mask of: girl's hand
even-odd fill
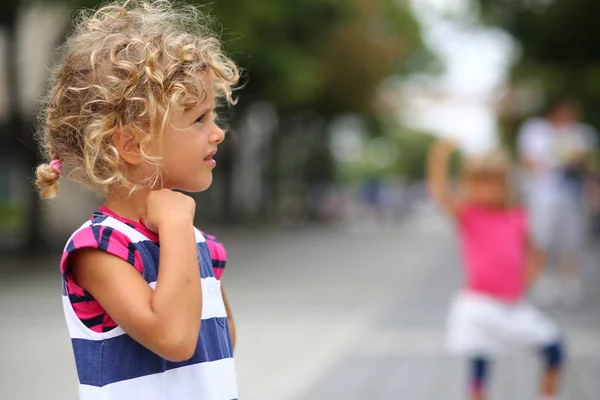
[[[442,138],[438,141],[438,145],[446,151],[452,152],[458,148],[460,144],[460,140],[453,136],[456,136],[454,135],[450,135],[450,136]]]
[[[193,225],[196,205],[194,200],[190,197],[181,193],[166,189],[151,191],[146,200],[146,213],[141,219],[142,223],[149,229],[157,233],[165,224],[187,226]]]

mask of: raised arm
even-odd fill
[[[456,195],[450,186],[448,175],[449,162],[452,155],[456,148],[456,143],[450,140],[443,139],[436,142],[429,151],[427,165],[427,181],[429,194],[443,210],[453,216],[458,212],[459,202]]]

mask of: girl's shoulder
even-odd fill
[[[61,263],[61,268],[64,274],[68,268],[68,258],[76,251],[84,249],[94,249],[105,252],[120,258],[128,262],[140,272],[144,271],[144,264],[158,257],[158,235],[148,229],[138,222],[129,221],[99,209],[70,236],[66,244]],[[138,253],[143,248],[143,255]]]

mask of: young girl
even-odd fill
[[[447,173],[448,161],[456,146],[450,141],[438,141],[429,154],[428,181],[431,195],[448,214],[454,218],[460,240],[466,278],[465,285],[452,304],[449,319],[448,345],[452,351],[469,357],[471,365],[471,396],[473,400],[484,400],[489,360],[502,349],[514,345],[525,346],[539,351],[545,362],[545,370],[542,385],[542,399],[556,399],[559,377],[563,359],[563,350],[558,329],[552,321],[525,301],[526,291],[538,274],[541,267],[542,257],[529,240],[526,214],[521,208],[513,205],[511,195],[508,157],[503,152],[495,152],[467,160],[460,182],[461,196],[454,193],[448,184]]]
[[[129,1],[109,5],[92,14],[82,13],[66,45],[64,58],[52,78],[41,139],[50,162],[37,167],[37,185],[43,198],[57,196],[59,177],[68,171],[70,178],[103,195],[104,205],[70,237],[62,257],[63,305],[75,357],[81,400],[184,400],[188,399],[229,400],[237,398],[229,306],[219,280],[225,261],[225,250],[215,239],[194,228],[195,203],[191,198],[172,189],[194,192],[205,190],[211,185],[214,156],[225,135],[215,122],[215,108],[219,98],[232,103],[231,91],[239,77],[237,66],[222,53],[220,42],[210,35],[200,14],[192,7],[175,8],[166,1]]]

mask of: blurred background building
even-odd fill
[[[439,134],[460,136],[465,152],[478,152],[501,143],[513,146],[519,123],[542,110],[546,100],[555,94],[569,93],[583,104],[583,120],[600,127],[600,114],[597,109],[600,87],[600,38],[592,29],[600,16],[600,3],[592,0],[243,0],[189,1],[206,7],[232,56],[244,70],[244,85],[237,93],[239,104],[221,111],[230,135],[220,151],[212,189],[196,195],[198,224],[214,226],[232,241],[232,256],[256,256],[247,243],[257,243],[252,230],[282,230],[291,243],[305,236],[283,227],[328,226],[358,228],[392,225],[391,231],[377,231],[389,248],[373,247],[371,252],[392,263],[402,263],[402,255],[397,253],[395,234],[404,249],[414,239],[398,233],[408,217],[415,218],[417,206],[426,198],[423,188],[424,162],[429,145]],[[31,266],[41,266],[28,256],[50,252],[54,255],[41,263],[50,272],[68,235],[86,219],[100,200],[63,179],[60,198],[41,203],[31,184],[33,167],[40,161],[33,134],[39,101],[46,89],[45,82],[56,58],[55,48],[65,40],[74,8],[95,7],[103,2],[88,0],[4,0],[0,11],[0,251],[8,255],[0,268],[11,271],[10,279],[3,274],[6,289],[14,280],[14,270],[26,276]],[[427,217],[426,222],[412,222],[421,241],[409,252],[414,269],[426,262],[415,248],[427,254],[430,247],[448,253],[448,235]],[[245,274],[232,271],[233,300],[249,301],[241,313],[241,331],[259,339],[259,327],[242,325],[251,304],[274,307],[270,297],[285,294],[268,286],[265,296],[243,290]],[[246,382],[250,399],[289,399],[289,388],[259,389]],[[593,331],[581,333],[585,339],[599,332],[598,296],[592,298],[593,303],[580,317],[593,321]],[[0,318],[11,317],[8,302],[17,301],[19,293],[5,290]],[[281,265],[296,253],[275,240],[281,254],[270,261]],[[331,288],[319,286],[313,289],[326,304]],[[323,359],[303,359],[304,372],[316,367],[310,362],[327,364]],[[336,332],[356,325],[326,325],[337,339]],[[349,296],[352,285],[338,287],[340,299]],[[418,286],[426,291],[439,283],[425,279]],[[316,394],[304,393],[307,398],[347,398]],[[252,363],[241,361],[241,380],[248,369]],[[405,276],[394,269],[389,278],[403,280]],[[330,259],[331,264],[351,263],[353,259]],[[437,314],[439,305],[428,302],[426,308]],[[355,398],[444,398],[434,397],[359,397]],[[593,371],[600,372],[598,358],[593,359]],[[427,347],[427,334],[416,341]],[[394,298],[392,286],[382,291]],[[330,249],[343,249],[337,241]],[[247,265],[262,268],[257,261]],[[584,338],[580,348],[589,348]],[[252,354],[242,348],[239,354]]]

